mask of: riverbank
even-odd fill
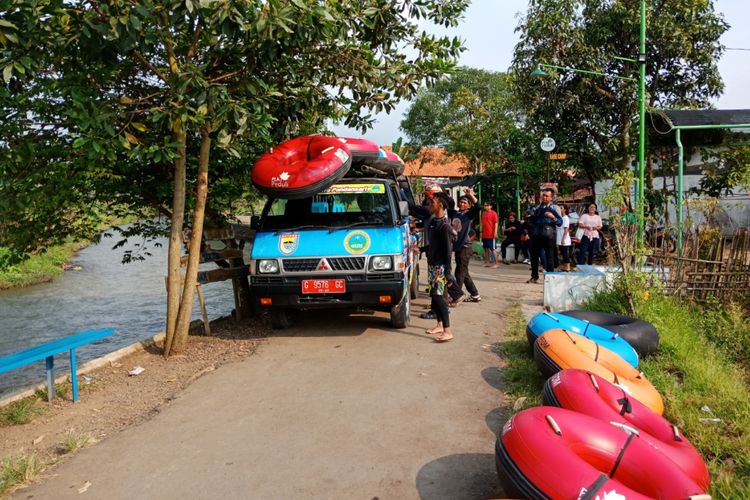
[[[146,421],[156,415],[183,390],[199,378],[224,364],[239,362],[253,354],[268,333],[267,325],[258,319],[238,324],[227,318],[212,322],[212,337],[191,336],[185,354],[165,360],[162,356],[160,345],[152,345],[109,363],[80,378],[80,401],[74,404],[65,392],[69,385],[61,387],[63,396],[48,403],[35,396],[25,400],[35,412],[39,412],[30,423],[19,425],[0,425],[0,497],[16,485],[31,480],[33,476],[85,446],[101,440],[131,425]],[[129,376],[128,372],[139,365],[145,370],[137,376]]]
[[[0,270],[0,290],[26,287],[37,284],[51,281],[63,273],[66,265],[75,255],[80,250],[90,244],[86,242],[70,242],[65,244],[51,247],[41,255],[34,255],[24,262],[12,265]],[[0,263],[2,260],[1,255],[5,249],[0,246]]]
[[[59,276],[65,271],[70,260],[82,249],[92,244],[91,241],[69,241],[65,243],[48,247],[42,254],[31,256],[28,260],[5,267],[5,260],[9,250],[5,247],[0,247],[0,290],[20,288],[48,282]],[[128,217],[106,221],[99,226],[99,230],[103,232],[114,226],[128,224],[136,220],[133,218]]]

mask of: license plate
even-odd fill
[[[341,293],[346,293],[346,280],[342,279],[322,279],[320,280],[302,280],[301,285],[303,294],[318,294]]]

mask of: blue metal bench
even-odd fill
[[[46,375],[48,390],[48,400],[52,400],[55,396],[54,356],[66,351],[70,352],[70,361],[73,401],[78,401],[78,389],[76,355],[75,349],[81,346],[112,335],[115,333],[114,329],[96,329],[81,332],[5,356],[0,357],[0,373],[4,373],[40,360],[46,359]]]

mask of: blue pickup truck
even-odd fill
[[[260,216],[253,219],[252,226],[256,231],[249,257],[250,285],[253,299],[259,307],[269,308],[273,328],[290,327],[298,311],[329,308],[364,308],[388,311],[393,328],[405,328],[409,324],[411,299],[415,297],[419,288],[416,241],[410,229],[404,186],[394,179],[373,177],[341,179],[318,194],[302,199],[268,199]]]

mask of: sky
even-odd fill
[[[451,36],[458,36],[463,40],[466,48],[459,61],[459,65],[479,68],[495,71],[506,71],[510,65],[514,48],[519,38],[514,31],[518,24],[520,15],[524,14],[529,0],[473,0],[458,27],[447,31]],[[719,69],[725,84],[724,94],[716,102],[716,109],[750,109],[750,50],[742,51],[727,50],[719,62]],[[750,48],[750,30],[742,25],[750,19],[750,0],[714,0],[715,10],[723,14],[730,27],[720,40],[727,48]],[[379,113],[375,127],[366,133],[365,137],[382,145],[389,145],[404,134],[398,128],[410,102],[402,102],[389,114]],[[342,126],[333,126],[332,130],[339,136],[360,137],[361,133]]]

